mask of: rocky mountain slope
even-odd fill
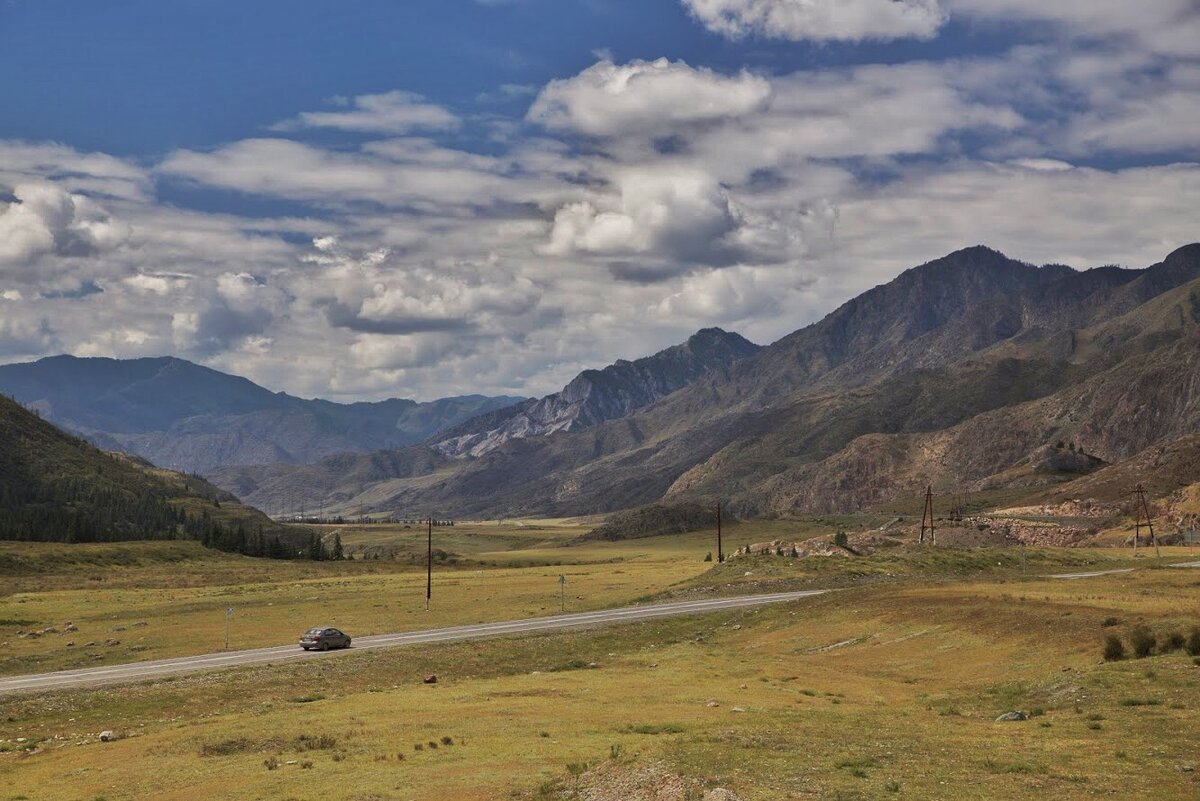
[[[244,378],[226,374],[183,360],[169,357],[126,360],[56,356],[29,363],[0,366],[0,391],[67,429],[77,432],[103,448],[133,453],[163,467],[190,472],[204,472],[225,465],[274,462],[307,463],[335,453],[399,447],[418,442],[478,414],[518,403],[522,398],[470,396],[443,399],[427,403],[396,399],[372,403],[341,404],[322,400],[309,400],[269,391]]]
[[[716,328],[700,330],[683,343],[634,361],[620,360],[600,370],[585,370],[557,393],[474,418],[435,437],[431,447],[447,456],[482,456],[512,439],[544,436],[562,431],[575,431],[626,416],[682,388],[711,370],[726,367],[758,351],[759,347],[739,335]]]
[[[1060,441],[1080,444],[1095,460],[1084,467],[1113,464],[1197,430],[1200,416],[1200,245],[1190,245],[1147,269],[1033,267],[984,248],[968,248],[913,269],[849,302],[820,321],[717,370],[627,416],[579,430],[504,442],[479,457],[431,467],[423,476],[394,477],[339,489],[348,501],[379,509],[428,509],[452,515],[591,514],[655,503],[723,500],[740,515],[854,510],[932,483],[947,489],[1050,485],[1074,477],[1046,452]]]

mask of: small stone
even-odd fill
[[[734,713],[742,713],[747,712],[745,708],[735,706],[730,710]]]
[[[75,643],[74,641],[69,641],[66,643],[66,647],[72,647],[76,644]]]
[[[739,684],[739,689],[746,690],[744,689],[748,689],[748,685],[746,684],[741,684],[740,686]]]
[[[428,684],[436,684],[438,681],[437,675],[431,674],[424,677],[423,683]]]
[[[115,739],[115,735],[113,731],[109,730],[105,730],[100,733],[99,736],[100,741],[105,742],[109,742]]]
[[[706,706],[710,708],[716,708],[720,706],[719,702],[713,700],[708,702],[707,702]]]
[[[120,644],[120,640],[110,638],[105,641],[105,647],[111,647],[116,646]]]
[[[96,646],[96,642],[94,641],[89,641],[84,644],[84,647],[94,647]]]
[[[1192,763],[1184,763],[1176,766],[1176,769],[1180,772],[1190,773],[1196,771],[1196,765]]]
[[[741,798],[731,791],[723,788],[717,788],[707,791],[701,801],[741,801]]]
[[[293,765],[297,764],[298,760],[289,760],[284,764],[289,765]]]
[[[1029,719],[1028,714],[1023,711],[1018,710],[1004,713],[996,718],[994,722],[1010,722],[1025,721]]]

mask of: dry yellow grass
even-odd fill
[[[520,789],[537,798],[541,783],[567,777],[566,764],[607,759],[614,744],[639,761],[661,759],[674,770],[731,788],[749,801],[797,798],[888,798],[966,799],[1115,797],[1191,800],[1200,790],[1194,767],[1200,747],[1200,670],[1181,652],[1106,664],[1099,659],[1102,635],[1149,623],[1161,634],[1200,623],[1200,573],[1167,568],[1070,582],[1013,576],[867,586],[769,609],[642,624],[607,630],[410,649],[102,690],[2,699],[0,786],[27,799],[95,798],[370,799],[438,800],[507,798]],[[996,715],[1014,708],[1045,713],[1023,723],[995,723]],[[136,736],[105,744],[94,741],[102,727]],[[743,565],[765,572],[781,563],[753,560]],[[427,671],[443,679],[433,687],[419,683]],[[331,747],[303,750],[324,735]]]

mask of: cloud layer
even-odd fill
[[[686,0],[686,7],[702,24],[726,37],[844,40],[939,37],[956,20],[1008,32],[1012,44],[985,55],[773,69],[768,65],[726,68],[664,58],[616,60],[608,56],[532,90],[495,90],[529,100],[525,115],[498,117],[490,95],[454,110],[404,89],[354,97],[265,126],[266,134],[134,161],[49,143],[0,141],[0,359],[19,360],[57,352],[125,357],[175,352],[298,394],[345,398],[554,391],[581,369],[647,354],[712,324],[767,342],[818,318],[839,303],[912,265],[979,242],[1031,261],[1145,266],[1199,235],[1193,210],[1200,204],[1200,64],[1187,46],[1198,17],[1188,0],[1141,3],[1050,4],[1021,0],[843,0]],[[221,212],[187,199],[233,198]]]

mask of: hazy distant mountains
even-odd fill
[[[335,453],[400,447],[425,440],[444,429],[479,414],[519,403],[523,398],[471,396],[448,398],[425,403],[396,399],[372,403],[341,404],[322,400],[308,400],[269,391],[245,379],[171,357],[124,360],[56,356],[29,363],[0,366],[0,392],[39,412],[44,418],[82,435],[103,448],[136,454],[163,468],[204,473],[220,466],[274,462],[307,463]]]
[[[286,467],[242,471],[256,486],[219,475],[217,481],[269,509],[284,505],[299,492],[321,488],[326,502],[352,509],[432,511],[451,515],[592,514],[657,502],[722,501],[740,515],[849,510],[918,492],[927,482],[944,489],[1052,488],[1106,464],[1115,465],[1172,442],[1184,449],[1200,422],[1200,247],[1190,244],[1147,269],[1036,267],[980,246],[961,250],[912,269],[848,302],[820,321],[750,354],[709,370],[689,384],[623,416],[578,429],[503,440],[505,424],[525,425],[535,405],[465,425],[447,439],[371,457],[370,469],[322,463],[308,467],[302,477],[290,477]],[[1070,445],[1084,449],[1089,458],[1072,458]],[[438,449],[468,456],[449,460]]]
[[[620,360],[600,370],[585,370],[557,393],[476,417],[437,436],[432,446],[442,454],[452,456],[482,456],[512,439],[544,436],[562,431],[575,431],[628,415],[691,383],[712,369],[725,367],[758,351],[760,347],[739,335],[716,328],[701,329],[684,343],[634,361]]]
[[[461,460],[472,461],[509,443],[585,429],[630,415],[715,370],[725,369],[760,349],[738,334],[711,327],[697,332],[685,342],[634,361],[620,360],[602,369],[583,371],[560,392],[474,417],[431,438],[425,445],[398,450],[339,454],[302,467],[284,463],[225,467],[208,473],[216,483],[242,496],[253,497],[273,514],[323,507],[349,512],[383,508],[390,499],[389,487],[395,482],[426,477],[441,471],[453,473]]]

